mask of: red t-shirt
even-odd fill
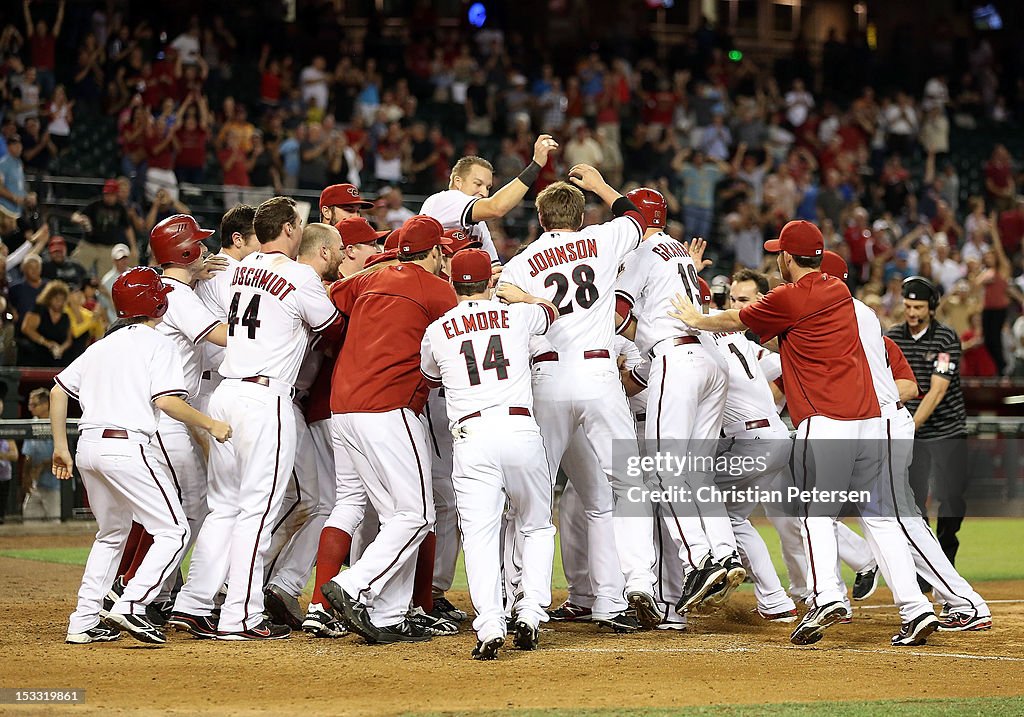
[[[161,151],[157,152],[157,147],[163,142],[166,137],[165,132],[168,130],[163,130],[159,126],[155,126],[146,133],[145,145],[148,158],[149,167],[168,170],[173,168],[173,156],[172,147],[173,143],[169,142],[165,146]]]
[[[309,395],[305,402],[305,416],[308,425],[331,417],[331,410],[330,406],[332,377],[337,357],[325,354],[318,373],[309,389]]]
[[[206,162],[206,146],[208,138],[208,132],[198,127],[196,129],[190,130],[183,128],[179,130],[177,135],[180,145],[176,160],[176,167],[181,168],[202,168]]]
[[[799,425],[807,416],[819,415],[838,420],[857,420],[880,416],[880,411],[867,360],[860,341],[852,297],[844,281],[812,271],[797,282],[780,285],[759,301],[740,310],[740,320],[764,341],[778,336],[787,404],[794,425]]]
[[[1010,185],[1011,177],[1011,169],[1009,165],[999,162],[992,162],[991,160],[986,163],[984,170],[986,179],[991,180],[996,187],[1003,189]]]
[[[262,101],[268,104],[276,105],[280,99],[281,89],[281,78],[279,74],[267,71],[262,74],[260,84],[260,97]]]
[[[890,337],[882,335],[887,354],[889,366],[894,380],[907,380],[916,382],[916,378],[904,354],[900,348]]]
[[[246,165],[247,158],[244,152],[240,150],[225,149],[218,152],[218,158],[223,170],[223,178],[222,182],[224,185],[239,186],[250,186],[249,174]],[[238,156],[236,160],[229,168],[228,163],[234,154]]]
[[[854,226],[850,226],[845,230],[844,235],[845,242],[850,247],[850,263],[860,266],[868,263],[868,248],[872,238],[872,233],[870,228],[859,229]]]
[[[55,69],[55,37],[48,32],[46,35],[40,35],[35,32],[30,40],[32,65],[39,70],[49,70],[51,71]]]
[[[1021,243],[1024,238],[1024,211],[1017,209],[1001,213],[998,219],[998,226],[1001,240],[1004,248],[1008,255],[1012,256],[1018,250],[1021,248]]]
[[[358,275],[335,283],[330,290],[331,299],[347,321],[346,337],[333,373],[330,409],[335,413],[379,413],[408,407],[418,414],[423,410],[429,389],[420,371],[420,346],[427,326],[458,303],[452,285],[414,264],[404,263],[367,274]]]

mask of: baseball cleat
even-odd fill
[[[349,633],[344,624],[321,606],[317,604],[311,604],[301,625],[302,630],[313,637],[328,638],[338,638],[347,636]]]
[[[687,629],[687,622],[683,621],[664,620],[655,628],[659,630],[669,630],[681,632],[685,632]]]
[[[103,599],[100,613],[101,617],[105,617],[112,610],[114,605],[121,597],[125,589],[125,585],[122,579],[119,575],[114,581]]]
[[[973,612],[961,611],[948,611],[944,617],[940,615],[939,622],[938,631],[944,632],[957,631],[984,631],[992,628],[992,621],[991,616],[979,616]]]
[[[552,610],[547,611],[550,620],[570,622],[579,621],[588,621],[592,619],[592,610],[575,604],[567,600],[560,606]]]
[[[811,645],[821,640],[825,629],[839,622],[847,616],[847,610],[842,601],[837,601],[818,607],[810,608],[791,635],[790,641],[796,645]]]
[[[371,643],[376,644],[391,644],[399,642],[420,642],[432,640],[432,635],[428,634],[424,630],[414,623],[407,619],[395,625],[384,627],[376,628],[378,637]]]
[[[165,625],[170,614],[173,608],[173,601],[165,601],[158,603],[152,603],[146,606],[146,618],[156,626],[161,628]]]
[[[799,616],[798,610],[794,609],[772,613],[764,612],[759,609],[755,610],[761,618],[770,622],[787,623],[797,622]]]
[[[211,617],[194,615],[181,612],[172,612],[169,616],[166,624],[174,627],[179,631],[184,631],[200,639],[214,639],[217,635],[217,628],[216,623]]]
[[[466,620],[468,616],[466,612],[456,607],[444,596],[433,598],[433,608],[429,614],[435,617],[442,618],[460,623]]]
[[[286,625],[293,629],[301,628],[304,618],[304,614],[299,604],[297,597],[291,595],[278,586],[271,584],[264,590],[265,606],[267,613],[274,623]]]
[[[940,621],[942,621],[948,618],[952,611],[951,606],[947,603],[943,603],[942,608],[938,616]]]
[[[725,604],[731,595],[746,579],[747,573],[738,558],[731,556],[724,561],[722,565],[726,572],[726,579],[707,593],[702,602],[712,606],[719,607]]]
[[[150,644],[166,644],[166,638],[163,632],[146,617],[142,615],[134,615],[110,612],[104,620],[109,625],[113,625],[124,630],[139,641]]]
[[[713,589],[726,580],[728,572],[723,566],[715,562],[709,554],[699,567],[691,571],[684,581],[682,596],[676,606],[676,613],[683,614],[694,607]]]
[[[493,660],[497,658],[499,649],[504,645],[504,636],[499,635],[485,640],[478,640],[477,644],[471,654],[472,659],[477,660]]]
[[[269,620],[265,619],[255,627],[240,631],[217,631],[216,639],[227,641],[256,641],[284,639],[290,637],[291,631],[287,626],[273,623]]]
[[[525,650],[536,650],[539,640],[539,629],[519,619],[515,625],[513,642],[518,649]]]
[[[340,585],[330,579],[321,588],[321,592],[330,605],[340,616],[346,627],[371,643],[376,643],[380,635],[378,628],[374,626],[370,620],[366,606],[349,596]]]
[[[852,599],[858,601],[864,600],[871,596],[877,588],[879,572],[877,565],[875,568],[861,572],[856,574],[852,590]]]
[[[626,594],[627,602],[635,612],[638,621],[642,627],[649,629],[653,629],[662,623],[663,616],[654,599],[650,594],[642,591],[631,591]]]
[[[419,607],[414,607],[407,615],[408,620],[427,634],[433,636],[448,636],[458,634],[459,630],[458,623],[449,619],[434,616],[425,612]]]
[[[110,642],[118,640],[121,635],[121,631],[117,627],[105,624],[102,622],[82,633],[68,633],[65,642],[68,644],[87,644],[95,642]]]
[[[892,637],[891,642],[892,646],[917,646],[926,644],[926,637],[936,631],[940,624],[933,612],[928,611],[901,626],[900,632]]]
[[[594,622],[600,626],[611,628],[614,632],[622,634],[634,633],[640,629],[640,624],[638,620],[632,613],[627,611],[618,614],[605,619],[595,619]]]

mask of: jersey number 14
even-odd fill
[[[464,341],[461,345],[460,352],[465,358],[470,385],[475,386],[481,384],[480,368],[487,370],[494,370],[498,380],[505,380],[509,377],[507,368],[510,363],[504,356],[503,348],[500,335],[492,335],[489,339],[485,350],[482,364],[478,367],[476,354],[471,340]]]

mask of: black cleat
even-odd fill
[[[68,644],[87,644],[95,642],[110,642],[118,640],[121,635],[121,630],[117,627],[100,622],[100,623],[86,631],[81,633],[68,633],[65,642]]]
[[[930,610],[902,625],[899,634],[893,636],[890,643],[894,646],[917,646],[926,644],[926,638],[940,627],[940,623],[937,617]]]
[[[432,636],[417,625],[407,619],[395,625],[386,627],[376,628],[378,635],[377,639],[372,643],[377,644],[391,644],[399,642],[422,642],[431,640]]]
[[[525,650],[536,650],[539,640],[539,629],[521,620],[517,620],[515,624],[514,640],[514,644],[518,649]]]
[[[380,630],[373,625],[369,618],[367,607],[349,596],[340,585],[331,580],[321,586],[321,591],[325,598],[334,610],[338,613],[349,630],[359,635],[371,643],[377,643],[380,637]]]
[[[845,605],[839,600],[820,607],[810,608],[791,635],[791,643],[798,645],[811,645],[821,640],[825,629],[842,621],[848,614]]]
[[[108,625],[112,625],[124,630],[140,641],[149,644],[166,644],[165,634],[145,616],[115,613],[110,612],[104,620]]]
[[[594,620],[599,626],[611,628],[615,633],[626,634],[637,632],[640,628],[640,624],[637,618],[630,611],[626,611],[605,619],[600,619]]]
[[[682,596],[676,606],[676,612],[682,615],[697,605],[710,592],[717,587],[727,579],[728,571],[720,564],[715,562],[709,554],[699,567],[691,571],[684,581]]]
[[[273,622],[285,625],[296,630],[301,628],[305,616],[296,598],[275,585],[269,585],[264,591],[264,596],[266,612]]]
[[[663,617],[654,600],[653,596],[643,591],[630,591],[626,596],[629,605],[635,611],[636,617],[641,626],[648,629],[653,629],[662,623]]]
[[[858,601],[864,600],[871,596],[877,588],[879,571],[877,565],[875,568],[857,573],[854,582],[851,596],[853,600]]]
[[[217,635],[217,628],[216,623],[211,617],[194,615],[181,612],[172,612],[169,616],[166,624],[174,627],[179,631],[184,631],[200,639],[214,639]]]
[[[504,636],[497,636],[484,641],[479,639],[471,654],[472,659],[477,660],[493,660],[497,658],[499,649],[504,645]]]
[[[260,624],[253,628],[245,630],[233,632],[217,631],[216,639],[227,641],[252,641],[275,640],[288,638],[292,632],[287,626],[273,623],[265,618]]]

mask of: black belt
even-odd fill
[[[270,379],[268,377],[261,375],[246,377],[239,379],[243,382],[254,383],[266,387],[270,387],[271,385]]]
[[[904,408],[904,404],[901,401],[897,401],[896,404],[897,410],[900,410]]]
[[[102,438],[121,439],[129,439],[129,435],[127,431],[122,429],[104,429],[102,433]]]
[[[526,416],[528,417],[532,415],[529,409],[524,407],[508,407],[508,414],[511,416]],[[459,419],[455,424],[459,424],[469,419],[480,417],[482,414],[480,410],[466,415]]]
[[[646,420],[646,413],[644,412],[639,412],[635,414],[635,420],[638,422],[645,422]]]
[[[583,359],[611,358],[610,352],[604,348],[599,350],[587,350],[583,352]],[[559,361],[559,356],[557,352],[551,351],[538,354],[531,359],[533,363],[553,361]]]
[[[745,422],[744,426],[745,430],[753,430],[759,428],[771,427],[771,422],[767,419],[758,419],[754,420]]]
[[[207,370],[202,372],[201,377],[202,380],[212,380],[212,372],[211,370]]]

